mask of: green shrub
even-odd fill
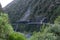
[[[57,40],[57,35],[56,34],[52,32],[52,26],[50,25],[43,25],[40,32],[33,34],[30,40]]]
[[[9,23],[8,19],[8,15],[4,13],[0,13],[0,39],[3,40],[1,39],[6,40],[7,40],[9,33],[10,35],[13,31],[13,28],[12,27]]]
[[[12,27],[9,22],[8,15],[4,13],[0,13],[0,40],[26,40],[26,39],[23,34],[18,32],[14,32],[13,28]]]
[[[9,40],[26,40],[25,36],[21,33],[17,32],[12,33],[9,37]]]
[[[55,23],[53,27],[52,25],[51,31],[56,33],[60,33],[60,25],[56,24]]]
[[[60,16],[58,16],[55,21],[55,23],[51,30],[59,36],[60,36]]]
[[[39,33],[34,34],[31,38],[30,40],[57,40],[57,36],[56,38],[55,34],[51,33],[43,33],[37,32]]]
[[[55,21],[56,24],[60,24],[60,16],[58,16]]]

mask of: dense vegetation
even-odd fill
[[[45,24],[41,27],[39,32],[34,32],[31,38],[28,39],[33,40],[60,40],[60,23],[59,19],[60,21],[60,17],[59,15],[56,19],[54,24],[48,24],[50,23]],[[25,36],[23,36],[25,35],[19,32],[15,32],[9,22],[8,15],[4,13],[0,13],[0,40],[27,40]]]
[[[60,11],[57,11],[60,10],[60,5],[59,5],[60,4],[60,1],[59,0],[39,0],[37,1],[37,0],[34,0],[32,1],[32,0],[15,0],[8,5],[5,8],[3,8],[5,12],[7,12],[9,14],[10,19],[12,20],[11,22],[19,21],[18,20],[23,19],[25,14],[26,14],[27,10],[31,11],[29,12],[30,15],[29,15],[26,20],[30,20],[30,19],[34,21],[38,21],[38,19],[40,20],[42,18],[46,17],[47,22],[50,22],[53,23],[54,20],[58,14],[59,15],[59,13]],[[40,18],[40,19],[39,18]]]
[[[43,25],[40,32],[36,33],[35,32],[31,38],[31,40],[60,40],[60,26],[59,21],[60,23],[59,19],[60,21],[60,15],[57,19],[56,17],[55,23],[56,22],[58,23],[51,24],[47,24]]]
[[[4,8],[2,9],[0,4],[0,40],[60,40],[60,1],[58,0],[37,0],[39,1],[35,0],[15,0],[13,1],[8,5]],[[18,20],[21,20],[22,18],[22,22],[24,18],[27,19],[23,21],[32,20],[34,22],[40,22],[42,18],[43,19],[44,19],[42,22],[42,24],[32,24],[28,25],[30,24],[26,24],[24,23],[25,24],[22,23],[18,24],[18,27],[17,24],[14,23],[18,21],[19,22]],[[27,37],[29,36],[28,33],[30,33],[31,34],[29,38]],[[28,14],[27,13],[30,15],[26,17],[26,18],[24,17]],[[13,25],[14,24],[16,25]]]
[[[8,15],[4,13],[0,13],[0,40],[26,40],[26,39],[23,34],[18,32],[14,32],[14,31],[10,23],[9,22]]]
[[[13,1],[4,8],[3,9],[5,12],[8,13],[9,16],[9,19],[12,25],[13,25],[14,29],[16,28],[17,25],[14,22],[22,20],[21,21],[27,21],[28,19],[29,21],[40,22],[41,20],[43,20],[42,22],[45,22],[45,23],[54,23],[54,21],[57,18],[57,16],[59,16],[60,15],[60,11],[59,10],[60,10],[60,1],[59,0],[39,0],[37,1],[37,0],[15,0]],[[37,26],[36,25],[33,25],[33,26],[31,25],[22,24],[21,25],[19,24],[18,30],[16,30],[21,32],[21,31],[27,30],[27,31],[33,31],[33,29],[37,31],[37,29],[39,30],[40,27],[37,28]],[[29,16],[25,17],[27,15],[29,14]],[[15,24],[14,26],[13,24]],[[23,20],[23,19],[25,19]],[[28,27],[28,26],[30,26]],[[45,19],[44,18],[45,18]],[[44,19],[44,20],[43,19]],[[36,29],[37,28],[37,29]],[[23,29],[23,30],[22,30]]]

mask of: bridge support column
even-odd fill
[[[16,24],[16,28],[15,30],[16,32],[18,28],[18,24]]]

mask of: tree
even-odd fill
[[[26,38],[23,34],[18,32],[15,32],[11,34],[10,33],[9,40],[26,40]]]
[[[42,28],[44,29],[40,32],[38,32],[34,34],[33,35],[30,40],[57,40],[57,36],[53,33],[50,32],[51,27],[50,29],[50,27],[45,27],[47,28]]]
[[[60,24],[60,16],[58,16],[55,21],[56,24]]]
[[[59,15],[56,19],[54,24],[47,24],[43,25],[40,31],[41,32],[36,33],[32,35],[31,40],[60,40],[60,17]]]
[[[8,38],[8,35],[12,33],[13,32],[14,32],[12,27],[9,22],[8,17],[8,15],[6,14],[0,13],[0,39],[2,39],[6,40],[4,39],[8,40],[5,38]]]

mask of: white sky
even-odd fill
[[[2,6],[3,7],[4,7],[8,4],[14,0],[0,0],[0,2]]]

